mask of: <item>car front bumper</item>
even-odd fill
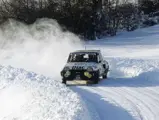
[[[89,72],[85,70],[70,70],[68,71],[63,71],[61,72],[61,76],[64,78],[62,79],[71,80],[69,81],[74,80],[90,80],[94,78],[96,73],[98,72],[96,71]]]

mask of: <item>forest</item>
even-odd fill
[[[0,24],[4,23],[10,19],[13,19],[22,22],[26,24],[33,24],[37,19],[44,18],[54,19],[61,25],[63,30],[70,31],[87,40],[95,40],[103,37],[104,36],[115,36],[117,32],[123,30],[128,31],[132,31],[139,28],[151,26],[159,23],[159,0],[139,0],[135,1],[123,0],[1,0],[0,5]]]

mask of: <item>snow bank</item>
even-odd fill
[[[134,78],[135,81],[135,79],[152,81],[158,81],[159,83],[159,60],[147,60],[139,59],[117,58],[111,58],[113,59],[109,59],[109,60],[111,67],[110,76],[113,77],[130,78]]]
[[[16,69],[10,66],[8,67],[4,67],[0,66],[0,120],[89,120],[89,114],[87,110],[87,109],[79,96],[75,93],[74,93],[59,82],[46,77],[41,75],[36,74],[32,72],[28,72],[23,69]]]

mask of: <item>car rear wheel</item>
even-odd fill
[[[103,79],[107,79],[107,75],[103,75],[103,77],[102,75]]]

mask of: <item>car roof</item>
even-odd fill
[[[102,51],[98,50],[78,50],[71,53],[93,53],[91,52],[96,53],[100,53]]]

